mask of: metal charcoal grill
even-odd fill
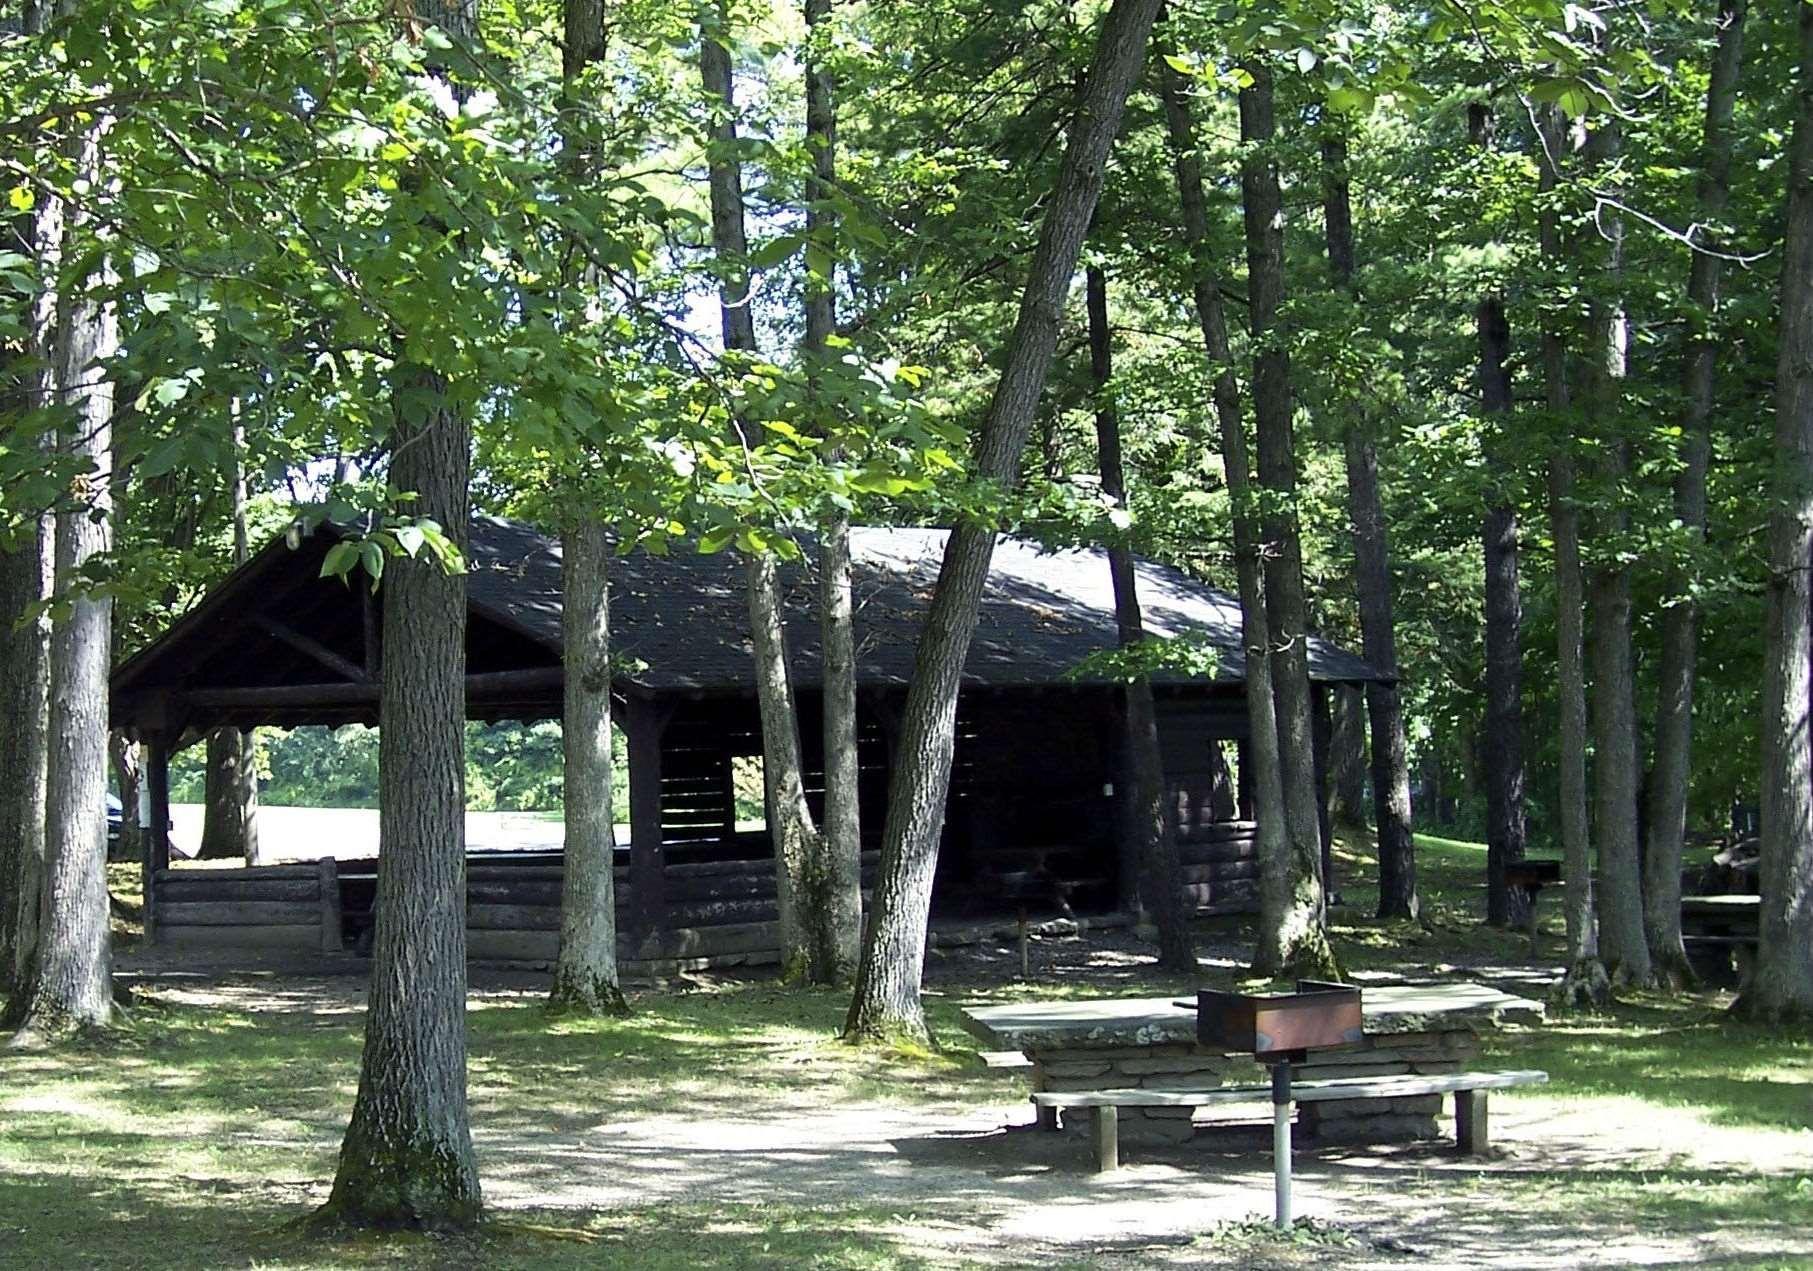
[[[1282,1229],[1291,1226],[1291,1066],[1306,1059],[1309,1052],[1355,1047],[1363,1038],[1361,991],[1357,987],[1324,981],[1300,980],[1294,993],[1252,994],[1199,990],[1196,1000],[1198,1044],[1229,1053],[1249,1053],[1270,1068],[1274,1112],[1273,1143],[1276,1224]]]

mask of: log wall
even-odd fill
[[[244,868],[156,870],[148,897],[147,930],[157,942],[179,945],[250,946],[333,952],[342,949],[342,906],[335,860],[326,857],[314,863]]]

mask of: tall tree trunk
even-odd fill
[[[1593,677],[1594,807],[1599,843],[1598,910],[1602,960],[1614,984],[1649,985],[1652,977],[1642,913],[1642,889],[1637,828],[1640,770],[1635,716],[1630,574],[1617,541],[1630,530],[1624,487],[1630,475],[1630,445],[1620,411],[1628,357],[1628,324],[1617,292],[1622,269],[1622,223],[1615,209],[1605,209],[1598,219],[1605,240],[1606,281],[1589,301],[1583,403],[1600,455],[1595,473],[1602,486],[1596,535],[1602,546],[1600,558],[1588,571]],[[1592,135],[1587,154],[1598,165],[1608,164],[1621,146],[1619,123],[1609,119]]]
[[[361,1227],[439,1228],[469,1226],[481,1217],[481,1197],[467,1110],[464,765],[466,582],[425,557],[393,559],[385,569],[380,700],[380,846],[370,998],[358,1091],[323,1222]],[[410,513],[433,518],[464,551],[469,531],[470,423],[450,401],[445,379],[423,367],[401,367],[390,482],[398,491],[417,494]]]
[[[1653,770],[1648,811],[1648,843],[1643,865],[1644,923],[1653,970],[1658,980],[1677,987],[1695,978],[1685,955],[1680,917],[1682,867],[1691,769],[1692,709],[1695,682],[1698,609],[1692,593],[1698,563],[1690,561],[1671,567],[1667,593],[1671,599],[1663,615]],[[1704,540],[1707,509],[1707,475],[1716,360],[1715,333],[1709,328],[1718,309],[1722,262],[1713,250],[1693,252],[1687,294],[1693,321],[1705,324],[1688,343],[1684,376],[1683,467],[1674,480],[1674,512],[1696,550]],[[1696,220],[1711,227],[1722,223],[1728,203],[1733,141],[1732,119],[1738,90],[1747,0],[1718,0],[1717,43],[1712,60],[1702,144]],[[1722,237],[1714,228],[1706,246],[1716,249]]]
[[[972,522],[961,524],[949,535],[939,579],[922,631],[902,719],[874,905],[845,1035],[871,1040],[897,1034],[920,1039],[927,1037],[920,992],[933,875],[948,792],[958,691],[994,546],[995,531]],[[1018,481],[1020,460],[1051,362],[1071,276],[1102,188],[1105,163],[1119,127],[1125,100],[1144,60],[1148,35],[1162,0],[1116,0],[1106,16],[1047,208],[1002,372],[977,442],[973,472],[1011,489]]]
[[[849,515],[831,506],[821,527],[819,599],[823,673],[824,816],[816,858],[808,872],[816,898],[811,915],[811,978],[818,983],[841,985],[853,982],[861,952],[861,842],[855,634]],[[809,238],[835,238],[838,218],[829,201],[834,189],[836,132],[835,85],[824,65],[832,0],[806,0],[804,12],[809,44],[805,70],[807,140],[814,168],[807,186],[806,232]],[[821,381],[829,340],[835,330],[835,277],[806,279],[803,352],[814,409],[821,409]]]
[[[197,856],[209,860],[242,857],[248,865],[255,864],[258,856],[257,818],[258,792],[255,739],[251,731],[228,726],[207,735],[204,785],[204,826]],[[235,567],[249,560],[244,428],[238,401],[232,403],[232,461],[229,476],[231,485]]]
[[[1364,832],[1369,822],[1367,807],[1368,772],[1367,768],[1364,697],[1360,689],[1337,685],[1331,692],[1330,705],[1332,728],[1329,759],[1327,813],[1331,824],[1346,827],[1356,832]]]
[[[617,955],[609,614],[609,565],[612,547],[603,522],[581,509],[562,536],[563,711],[562,715],[564,836],[560,944],[548,1000],[551,1010],[589,1014],[627,1014],[628,1006],[621,987]],[[574,86],[588,65],[605,53],[602,0],[564,0],[563,108],[582,109]],[[591,163],[583,145],[575,139],[562,149],[568,179],[577,183],[591,179]]]
[[[1269,652],[1272,643],[1267,615],[1256,508],[1238,380],[1221,297],[1218,272],[1208,258],[1209,226],[1195,129],[1181,72],[1161,61],[1159,71],[1186,238],[1192,254],[1192,294],[1208,360],[1214,368],[1213,396],[1229,494],[1242,625],[1241,639],[1249,736],[1242,764],[1242,783],[1250,781],[1261,865],[1262,923],[1254,961],[1255,970],[1269,974],[1283,965],[1282,943],[1273,937],[1285,929],[1281,916],[1289,903],[1290,847],[1286,829],[1282,772]]]
[[[1519,517],[1503,442],[1509,432],[1513,395],[1509,365],[1510,333],[1502,294],[1488,291],[1476,305],[1480,388],[1489,481],[1505,480],[1490,492],[1482,529],[1484,565],[1486,705],[1483,764],[1487,801],[1487,922],[1496,926],[1522,922],[1523,914],[1506,880],[1506,865],[1524,857],[1527,833],[1523,750],[1520,555]],[[1477,102],[1468,108],[1472,144],[1490,150],[1493,132],[1490,106]]]
[[[588,518],[568,529],[562,540],[563,740],[564,840],[560,946],[549,997],[554,1009],[595,1014],[627,1014],[617,963],[614,820],[612,809],[611,675],[609,630],[608,565],[612,548],[603,524]]]
[[[206,859],[250,858],[256,855],[256,833],[255,822],[257,787],[251,736],[230,725],[209,733],[206,740],[205,797],[203,832],[197,856]]]
[[[1124,723],[1133,781],[1133,815],[1128,819],[1138,838],[1131,846],[1140,861],[1140,896],[1157,929],[1160,968],[1193,974],[1197,965],[1183,894],[1183,878],[1173,817],[1167,813],[1165,772],[1152,685],[1143,673],[1124,686]],[[1100,476],[1103,496],[1124,509],[1127,505],[1118,411],[1112,395],[1112,334],[1108,316],[1106,275],[1099,265],[1086,270],[1086,296]],[[1120,647],[1130,649],[1145,639],[1133,555],[1124,542],[1110,544],[1108,553]]]
[[[1273,79],[1270,67],[1256,59],[1245,66],[1253,82],[1239,93],[1241,137],[1246,150],[1241,177],[1248,263],[1250,321],[1255,350],[1253,391],[1262,509],[1264,591],[1271,642],[1271,663],[1288,852],[1283,861],[1270,863],[1274,877],[1283,866],[1283,877],[1262,890],[1261,964],[1277,975],[1326,977],[1339,974],[1326,934],[1319,800],[1307,651],[1308,632],[1296,490],[1289,355],[1277,318],[1284,297],[1283,206],[1274,154]]]
[[[1588,805],[1587,756],[1588,724],[1584,654],[1585,588],[1580,546],[1580,514],[1575,502],[1575,467],[1570,434],[1558,436],[1548,467],[1549,516],[1555,549],[1558,729],[1558,822],[1562,841],[1567,968],[1553,995],[1562,1006],[1599,1006],[1606,1000],[1610,984],[1599,960]],[[1545,196],[1539,227],[1541,256],[1553,269],[1564,260],[1560,215],[1552,202],[1559,183],[1558,164],[1562,142],[1558,107],[1539,106],[1539,193]],[[1551,318],[1542,331],[1541,348],[1546,409],[1555,421],[1569,420],[1570,404],[1565,336]]]
[[[1769,527],[1770,574],[1767,593],[1762,723],[1760,936],[1755,967],[1735,1010],[1752,1019],[1776,1025],[1813,1022],[1813,757],[1809,736],[1809,658],[1813,653],[1810,613],[1809,561],[1813,559],[1813,5],[1801,4],[1799,10],[1799,52],[1781,291],[1776,392],[1775,481]]]
[[[1344,438],[1349,512],[1354,534],[1355,581],[1364,654],[1371,665],[1391,678],[1366,684],[1365,692],[1372,737],[1371,775],[1380,873],[1379,918],[1416,918],[1421,911],[1416,886],[1406,736],[1397,678],[1394,603],[1390,575],[1389,543],[1380,490],[1376,447],[1369,421],[1350,421]],[[1323,141],[1323,195],[1328,254],[1336,283],[1358,300],[1347,139],[1336,130]]]
[[[471,1228],[483,1215],[467,1102],[466,994],[467,982],[464,749],[467,583],[426,554],[392,560],[384,570],[380,688],[380,848],[370,992],[358,1089],[330,1198],[315,1219],[321,1226],[432,1228]],[[401,360],[392,372],[394,423],[389,484],[412,499],[410,513],[436,521],[464,554],[470,535],[471,424],[441,371]],[[451,37],[469,42],[476,34],[476,0],[463,0],[439,18]]]
[[[0,995],[10,996],[25,983],[37,943],[45,866],[45,817],[50,629],[47,617],[32,608],[49,595],[52,582],[52,538],[48,520],[36,516],[23,524],[18,545],[0,555],[0,716],[7,724],[0,732]]]
[[[7,725],[0,733],[0,994],[9,998],[9,1009],[30,977],[39,932],[46,861],[46,806],[50,654],[49,615],[34,609],[51,594],[54,581],[54,530],[51,518],[35,512],[19,518],[0,552],[0,717]],[[39,288],[18,313],[25,334],[21,344],[4,350],[5,363],[0,365],[0,409],[24,413],[47,406],[56,387],[52,362],[55,346],[56,300],[55,278],[61,255],[62,204],[46,197],[30,212],[0,223],[0,245],[40,264]],[[25,5],[19,33],[30,37],[41,34],[47,16],[40,4]]]
[[[820,853],[818,832],[805,796],[795,697],[790,676],[783,619],[784,609],[773,558],[765,553],[750,555],[745,571],[758,703],[761,718],[768,827],[775,851],[782,980],[804,982],[813,979],[811,931],[819,927],[810,869]],[[715,107],[710,132],[709,178],[713,244],[723,270],[720,286],[720,315],[724,350],[751,359],[759,353],[750,306],[741,165],[736,155],[734,77],[727,43],[731,34],[728,0],[719,0],[715,24],[701,29],[700,67],[703,89]]]
[[[81,574],[88,560],[108,550],[112,537],[111,436],[114,394],[104,363],[118,350],[118,319],[110,301],[96,294],[110,284],[104,268],[76,281],[58,305],[53,376],[65,415],[58,445],[91,467],[73,483],[55,517],[55,575],[57,591],[69,596],[67,613],[53,623],[50,650],[46,801],[46,867],[37,951],[25,984],[9,1005],[8,1023],[17,1023],[21,1042],[109,1024],[113,1015],[109,894],[106,879],[106,814],[111,598],[86,589]],[[103,122],[94,122],[70,139],[70,153],[78,172],[98,180]],[[65,212],[63,259],[73,259],[87,249],[92,228],[86,211],[72,206]]]

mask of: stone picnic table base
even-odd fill
[[[1021,1050],[1033,1061],[1035,1091],[1122,1089],[1188,1090],[1267,1082],[1269,1072],[1251,1057],[1204,1050],[1195,1043],[1195,1010],[1166,997],[1052,1002],[970,1008],[962,1012],[966,1028],[996,1050]],[[1356,1046],[1312,1053],[1292,1071],[1304,1080],[1458,1073],[1479,1056],[1476,1029],[1512,1020],[1540,1022],[1542,1005],[1478,984],[1363,986],[1364,1039]],[[1442,1096],[1422,1095],[1384,1099],[1358,1099],[1299,1105],[1298,1125],[1306,1134],[1331,1142],[1396,1142],[1438,1137]],[[1179,1143],[1192,1137],[1192,1108],[1124,1108],[1120,1124],[1123,1141]],[[1270,1109],[1267,1095],[1255,1093],[1254,1107]],[[1071,1118],[1080,1128],[1088,1119]]]

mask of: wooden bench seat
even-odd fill
[[[1354,1099],[1383,1099],[1452,1093],[1456,1096],[1457,1136],[1462,1153],[1482,1155],[1489,1145],[1486,1096],[1490,1090],[1545,1084],[1548,1074],[1537,1069],[1499,1072],[1477,1072],[1425,1076],[1403,1075],[1340,1078],[1293,1082],[1289,1090],[1292,1104]],[[1194,1107],[1271,1101],[1271,1087],[1258,1085],[1213,1087],[1195,1091],[1127,1089],[1034,1093],[1030,1099],[1040,1110],[1089,1109],[1098,1171],[1114,1170],[1119,1165],[1118,1110],[1122,1107]]]

